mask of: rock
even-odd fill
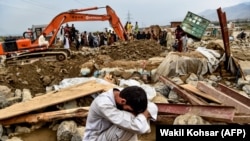
[[[158,92],[166,97],[168,97],[169,94],[171,90],[170,87],[169,87],[163,83],[162,82],[158,82],[154,84],[153,87],[155,88],[156,92]]]
[[[41,128],[47,123],[45,122],[37,122],[39,123],[32,124],[31,129],[30,127],[31,131],[33,131]]]
[[[2,137],[3,133],[3,127],[0,123],[0,139]]]
[[[87,76],[91,73],[91,69],[87,68],[81,68],[80,72],[82,76]]]
[[[15,92],[15,96],[20,97],[22,97],[22,91],[20,89],[16,89]]]
[[[12,105],[16,103],[18,103],[22,101],[22,98],[17,96],[10,98],[7,99],[8,105]]]
[[[250,85],[249,84],[244,86],[243,86],[242,90],[249,95],[250,95]]]
[[[63,121],[59,126],[57,132],[57,141],[70,141],[73,136],[77,131],[77,124],[73,121]]]
[[[168,96],[168,100],[169,99],[173,101],[178,102],[179,100],[179,96],[176,92],[172,91],[171,90]]]
[[[179,78],[181,77],[175,77],[170,80],[173,81],[175,84],[180,85],[184,84],[184,82]]]
[[[4,86],[0,85],[0,95],[4,95],[7,99],[8,98],[15,96],[11,93],[11,89],[6,86]]]
[[[42,80],[44,86],[48,86],[52,81],[50,77],[48,76],[44,76]]]
[[[120,77],[122,73],[122,71],[120,70],[114,70],[113,74],[117,77]]]
[[[9,106],[8,102],[5,96],[4,95],[0,95],[0,109],[4,108],[8,106]]]
[[[121,78],[128,79],[132,76],[132,74],[134,73],[130,72],[122,72],[121,76],[123,77]]]
[[[77,108],[78,107],[77,104],[76,100],[70,100],[72,101],[63,102],[65,103],[61,104],[63,106],[60,106],[60,109],[68,109]]]
[[[249,81],[247,80],[242,79],[244,78],[239,78],[237,82],[237,86],[236,84],[237,88],[242,89],[243,86],[249,84]]]
[[[4,135],[6,136],[2,136],[0,139],[1,141],[5,141],[8,140],[8,136]]]
[[[12,138],[5,140],[8,141],[23,141],[21,138],[17,137],[12,137]]]
[[[31,131],[31,129],[27,127],[17,126],[15,129],[15,133],[13,134],[20,135],[18,134],[30,133]]]
[[[187,78],[185,82],[188,83],[190,81],[198,81],[199,79],[197,75],[193,73],[192,72],[188,78]]]
[[[73,138],[72,136],[71,141],[82,141],[83,136],[85,129],[85,127],[79,127],[78,126],[77,131],[74,135],[73,133]]]
[[[187,113],[186,114],[177,116],[175,119],[173,124],[176,125],[205,125],[210,124],[210,123],[206,121],[201,117],[193,114]]]
[[[218,78],[214,75],[210,75],[209,78],[211,80],[217,82],[218,80]]]
[[[157,95],[152,99],[152,102],[157,103],[169,103],[166,97],[163,95],[159,93],[155,94]]]
[[[32,97],[31,93],[29,89],[23,89],[22,96],[22,102],[27,101],[32,99]]]

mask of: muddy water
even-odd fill
[[[32,132],[27,134],[23,134],[19,136],[23,141],[57,141],[56,136],[56,131],[52,131],[51,129],[45,128],[40,128],[42,129],[38,129]]]

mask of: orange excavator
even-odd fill
[[[126,33],[124,27],[120,21],[119,17],[117,16],[115,12],[111,7],[107,5],[106,7],[95,7],[80,9],[72,9],[68,11],[60,13],[55,17],[52,20],[43,30],[40,34],[42,33],[46,33],[46,35],[51,35],[48,41],[50,46],[39,46],[38,41],[38,37],[32,39],[26,38],[25,34],[32,34],[30,35],[38,34],[33,32],[31,33],[24,32],[23,35],[24,37],[21,39],[10,39],[3,41],[5,42],[0,42],[0,55],[5,55],[6,57],[5,63],[10,64],[18,64],[17,61],[28,61],[35,58],[53,58],[59,60],[57,61],[62,61],[70,57],[71,53],[69,49],[60,48],[56,48],[52,47],[58,32],[59,32],[62,24],[70,22],[85,21],[109,21],[110,24],[121,41],[122,40],[127,40]],[[96,14],[92,14],[82,13],[85,11],[96,10],[102,8],[106,8],[107,14],[100,15]]]

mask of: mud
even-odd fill
[[[152,57],[156,57],[161,55],[161,53],[165,52],[166,48],[162,47],[155,41],[149,40],[145,41],[118,42],[111,46],[103,46],[98,49],[98,52],[92,54],[88,53],[88,55],[83,55],[86,47],[82,47],[84,49],[76,53],[72,47],[74,54],[70,59],[60,62],[37,61],[31,64],[22,65],[16,66],[7,66],[2,72],[0,76],[0,85],[4,85],[7,86],[13,90],[18,89],[30,89],[33,95],[46,92],[46,87],[56,85],[61,81],[66,78],[81,77],[80,70],[81,65],[89,61],[90,60],[94,61],[96,66],[103,67],[108,67],[117,66],[123,62],[130,61],[142,60],[146,60]],[[114,62],[118,60],[118,62]]]

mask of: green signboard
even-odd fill
[[[187,15],[186,16],[181,24],[182,29],[188,34],[200,40],[204,34],[206,30],[206,29],[210,23],[210,21],[204,18],[193,13],[188,11]]]

